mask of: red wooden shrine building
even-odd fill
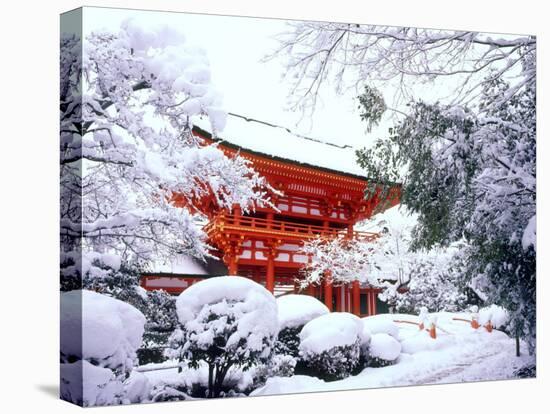
[[[210,219],[204,230],[221,261],[216,268],[200,272],[162,272],[143,274],[140,284],[147,289],[163,289],[177,295],[187,286],[206,277],[224,274],[245,276],[265,285],[271,292],[293,291],[298,293],[297,278],[308,257],[300,253],[302,243],[318,236],[327,237],[359,238],[368,242],[378,235],[354,230],[356,223],[399,203],[399,186],[394,187],[384,200],[377,194],[365,200],[365,190],[369,181],[355,164],[354,149],[322,143],[293,135],[283,128],[237,116],[230,116],[228,122],[229,133],[221,139],[214,139],[206,127],[194,126],[194,134],[208,142],[216,141],[229,158],[237,154],[251,161],[253,168],[283,195],[272,195],[272,202],[277,208],[258,208],[252,213],[243,215],[238,204],[230,211],[216,208],[214,203],[204,203],[199,207]],[[312,295],[322,300],[331,310],[352,312],[358,315],[374,315],[382,304],[377,299],[378,289],[355,282],[349,285],[337,286],[324,282],[321,286],[310,286],[300,293]]]

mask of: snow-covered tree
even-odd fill
[[[171,348],[167,353],[170,357],[179,359],[191,368],[198,369],[203,362],[208,365],[208,385],[207,398],[219,397],[223,389],[226,376],[231,368],[239,368],[243,370],[269,363],[278,330],[277,319],[277,306],[274,296],[262,286],[248,279],[237,276],[225,276],[207,279],[193,285],[180,294],[177,300],[177,315],[182,328],[176,330],[171,338]]]
[[[405,290],[401,292],[396,289],[397,286],[388,286],[380,298],[393,306],[398,312],[416,314],[424,307],[431,312],[447,311],[454,312],[465,309],[467,304],[467,296],[462,281],[463,275],[453,267],[453,259],[457,249],[433,249],[428,252],[421,252],[415,255],[415,259],[411,261],[407,276],[408,282]]]
[[[363,283],[378,284],[377,279],[373,277],[369,271],[370,266],[368,259],[372,252],[372,245],[368,242],[354,239],[332,238],[317,237],[309,241],[305,242],[301,249],[302,252],[309,257],[308,262],[301,271],[302,277],[299,281],[302,287],[306,287],[311,284],[318,285],[325,280],[331,281],[334,285],[346,284],[357,280]]]
[[[238,202],[244,211],[267,202],[266,183],[242,157],[227,158],[215,145],[207,145],[192,134],[193,118],[201,116],[209,118],[215,132],[224,128],[225,120],[219,95],[212,87],[207,59],[204,52],[186,45],[183,35],[168,27],[146,28],[130,20],[122,23],[119,32],[93,32],[82,41],[74,35],[63,35],[61,42],[60,128],[61,132],[61,198],[62,278],[103,277],[113,270],[96,255],[113,254],[121,261],[144,267],[153,259],[160,260],[182,253],[202,258],[208,251],[193,207],[194,203],[204,197],[212,197],[220,207],[229,207]],[[178,208],[172,203],[176,194],[180,204],[189,208]],[[106,266],[97,266],[98,261]]]
[[[359,228],[371,231],[376,231],[379,235],[370,245],[371,248],[369,258],[369,269],[371,277],[381,281],[388,280],[396,280],[398,286],[407,282],[410,276],[411,265],[417,254],[411,250],[412,230],[416,222],[416,218],[409,213],[403,206],[397,206],[359,224]]]
[[[498,79],[486,84],[478,106],[472,109],[417,102],[411,106],[411,114],[403,120],[382,145],[393,146],[396,163],[404,168],[402,202],[420,215],[414,236],[415,247],[431,247],[437,244],[446,245],[465,238],[469,246],[465,274],[477,279],[484,274],[488,303],[496,303],[510,310],[517,334],[530,339],[530,343],[534,346],[535,324],[535,278],[536,242],[535,231],[536,197],[535,89],[523,89],[511,94],[511,86]],[[383,174],[384,162],[393,162],[375,148],[362,152],[360,160],[367,169]],[[509,100],[499,105],[496,104],[497,96],[510,96]]]
[[[413,247],[430,247],[440,244],[446,245],[465,238],[469,245],[468,268],[467,275],[488,287],[487,300],[509,309],[517,334],[528,339],[533,352],[535,343],[536,223],[536,42],[535,36],[493,35],[473,32],[334,23],[296,22],[281,39],[281,47],[275,55],[284,58],[289,77],[295,81],[292,93],[303,107],[314,106],[323,82],[332,79],[340,90],[351,86],[363,92],[359,98],[361,118],[367,122],[367,130],[380,122],[384,113],[392,112],[395,127],[391,128],[387,138],[378,140],[368,149],[358,153],[360,163],[375,182],[403,182],[401,202],[420,216],[415,230]],[[386,102],[382,89],[388,87],[401,98]]]
[[[289,95],[296,107],[314,109],[324,83],[332,82],[338,93],[354,88],[357,93],[369,84],[375,95],[382,96],[379,92],[389,87],[396,98],[390,105],[378,99],[364,101],[372,109],[368,120],[378,120],[387,109],[407,112],[396,105],[406,103],[416,96],[419,86],[444,80],[445,84],[437,98],[449,97],[454,104],[464,104],[480,94],[482,88],[489,80],[486,75],[493,72],[492,78],[515,77],[515,87],[498,99],[504,101],[521,89],[531,87],[535,82],[535,68],[533,64],[520,78],[515,76],[526,61],[534,62],[536,43],[535,36],[500,35],[463,31],[424,29],[420,28],[322,22],[297,21],[288,23],[288,30],[279,36],[280,47],[266,59],[280,58],[284,63],[286,76],[292,84]],[[438,93],[431,88],[432,96]]]

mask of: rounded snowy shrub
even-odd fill
[[[368,324],[364,323],[364,318],[361,321],[362,328],[360,336],[360,367],[364,367],[367,366],[369,355],[369,350],[372,334],[368,326]]]
[[[172,348],[168,354],[185,362],[191,368],[198,368],[201,361],[208,365],[208,397],[219,397],[224,385],[224,379],[231,368],[240,368],[244,371],[254,366],[267,363],[271,356],[278,327],[277,320],[277,306],[273,295],[262,286],[246,278],[235,276],[224,276],[207,279],[193,285],[180,294],[176,302],[176,311],[181,327],[171,338]]]
[[[377,315],[368,317],[361,318],[365,328],[372,334],[384,333],[389,335],[398,341],[399,329],[396,323],[389,319],[384,315]]]
[[[86,407],[109,405],[122,403],[124,391],[122,381],[109,369],[96,366],[85,360],[79,360],[71,363],[62,363],[60,367],[61,382],[60,391],[61,398],[67,401]]]
[[[181,367],[182,371],[178,373],[172,372],[166,374],[162,376],[162,380],[157,382],[151,390],[151,401],[156,402],[190,400],[200,398],[208,398],[209,394],[209,367],[205,362],[201,361],[196,369],[185,366]],[[218,395],[219,397],[246,396],[254,389],[258,387],[254,382],[256,374],[255,367],[245,371],[237,367],[232,367],[228,371]]]
[[[478,320],[481,325],[485,325],[488,323],[490,323],[492,327],[497,329],[502,328],[506,326],[509,320],[509,314],[507,310],[497,305],[493,304],[489,306],[479,310],[479,315]]]
[[[401,352],[401,344],[393,337],[385,333],[377,333],[372,335],[369,347],[369,352],[368,365],[372,367],[381,367],[390,365],[395,363]]]
[[[318,377],[328,381],[341,379],[351,375],[359,365],[360,359],[363,325],[358,317],[349,313],[336,313],[323,315],[307,323],[300,333],[300,344],[299,349],[301,362],[303,362],[303,372],[296,372]]]
[[[144,330],[145,318],[139,310],[124,302],[95,292],[84,290],[78,290],[61,294],[61,385],[61,396],[78,404],[87,406],[115,404],[122,402],[125,398],[122,383],[131,372],[137,361],[136,351],[140,346]],[[75,391],[78,387],[78,378],[75,373],[79,369],[83,370],[81,380],[84,385],[81,391]]]
[[[299,334],[305,324],[319,316],[329,313],[329,309],[324,304],[314,297],[306,295],[289,294],[289,295],[280,296],[277,300],[279,328],[279,332],[275,346],[275,352],[278,354],[289,355],[298,358],[300,341]]]

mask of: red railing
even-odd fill
[[[246,216],[236,216],[220,214],[204,227],[205,232],[210,236],[217,230],[222,232],[232,230],[247,230],[257,232],[275,232],[287,235],[304,238],[313,238],[318,236],[333,237],[352,237],[356,239],[367,240],[372,240],[378,237],[378,233],[356,231],[350,232],[345,229],[338,229],[320,226],[288,222],[280,220],[270,220],[262,218]]]

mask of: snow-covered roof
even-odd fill
[[[356,162],[355,148],[348,145],[338,145],[321,140],[296,134],[289,129],[285,127],[235,114],[228,114],[224,130],[216,134],[221,143],[227,143],[242,149],[268,156],[277,159],[277,158],[316,168],[320,168],[339,173],[343,173],[365,179],[365,172]],[[212,128],[208,119],[194,119],[194,126],[212,136]]]

